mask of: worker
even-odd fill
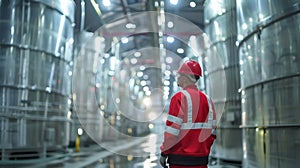
[[[181,65],[176,74],[177,82],[178,86],[183,89],[172,96],[166,122],[166,128],[164,134],[164,140],[160,148],[161,152],[160,162],[163,167],[176,168],[207,168],[208,160],[210,149],[216,137],[216,115],[213,102],[210,98],[199,90],[195,84],[202,75],[202,71],[199,63],[194,60],[188,60]]]

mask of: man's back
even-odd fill
[[[183,89],[190,95],[192,115],[188,115],[188,101],[189,97],[186,96],[183,92],[179,92],[175,94],[172,98],[171,102],[178,102],[170,105],[169,115],[172,115],[177,117],[182,118],[182,127],[190,127],[188,125],[195,126],[195,123],[203,123],[208,122],[209,106],[207,96],[197,89],[196,85],[190,85]],[[209,154],[210,147],[215,138],[211,136],[211,129],[181,129],[176,141],[172,142],[174,146],[172,147],[171,151],[167,152],[168,153],[178,154],[183,155],[200,156],[204,156]]]

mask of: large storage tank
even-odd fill
[[[299,110],[300,88],[300,29],[300,5],[299,0],[288,0],[260,1],[238,0],[237,5],[238,29],[241,83],[242,105],[243,149],[243,167],[276,168],[297,167],[300,163],[300,115]]]
[[[0,1],[0,78],[0,124],[1,126],[0,135],[1,157],[2,163],[11,160],[38,158],[51,156],[50,152],[65,152],[68,142],[68,128],[70,120],[68,116],[71,86],[70,62],[72,61],[74,3],[72,0],[59,0],[55,1],[43,0],[10,0],[8,1]]]
[[[211,44],[205,54],[210,65],[209,64],[207,77],[213,81],[226,85],[226,96],[219,95],[215,95],[224,92],[222,87],[216,87],[212,88],[208,87],[208,92],[215,92],[213,98],[219,114],[222,109],[223,113],[218,125],[217,132],[217,139],[214,145],[214,149],[212,155],[221,161],[240,165],[242,160],[242,131],[239,127],[241,123],[241,110],[240,95],[238,91],[240,87],[239,66],[239,60],[237,50],[235,43],[237,38],[236,19],[236,4],[235,0],[207,0],[205,3],[204,13],[205,19],[205,31],[209,38]],[[212,56],[210,54],[212,50],[216,50],[220,62],[222,66],[216,63],[218,61]],[[225,79],[220,78],[220,74],[223,70],[225,73]],[[220,108],[224,105],[224,109]]]
[[[83,130],[83,133],[80,138],[80,143],[83,145],[89,145],[94,143],[93,141],[99,142],[102,140],[103,128],[103,118],[100,114],[99,100],[99,93],[101,90],[96,89],[96,83],[97,73],[99,66],[99,62],[100,58],[103,54],[104,49],[104,39],[96,34],[93,37],[93,33],[82,31],[75,33],[75,38],[74,63],[74,75],[72,85],[72,89],[74,105],[74,109],[72,113],[71,142],[75,142],[77,135],[79,129]]]

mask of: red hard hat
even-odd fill
[[[199,63],[197,61],[191,60],[187,60],[189,61],[184,62],[181,66],[177,72],[183,74],[189,74],[197,76],[202,76],[202,70]]]

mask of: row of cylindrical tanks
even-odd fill
[[[126,117],[120,115],[115,107],[115,100],[111,99],[119,96],[113,93],[112,86],[115,77],[110,74],[110,56],[104,58],[104,41],[100,34],[83,31],[85,9],[84,0],[79,1],[81,14],[79,19],[81,23],[75,23],[75,12],[77,8],[73,0],[59,0],[55,1],[43,0],[13,0],[11,1],[0,1],[0,52],[0,140],[0,164],[18,163],[22,164],[24,160],[30,159],[43,161],[55,158],[57,154],[67,155],[69,148],[75,146],[79,136],[81,145],[88,145],[106,140],[116,140],[128,134],[133,135],[141,135],[148,131],[148,125],[143,123],[134,123],[126,120]],[[75,29],[75,24],[80,24],[79,29]],[[133,107],[127,111],[134,111]]]
[[[211,42],[204,56],[209,58],[212,67],[208,73],[209,78],[214,82],[218,81],[227,86],[225,96],[218,95],[221,90],[217,87],[210,89],[216,102],[216,108],[223,112],[218,125],[217,138],[212,155],[223,162],[234,164],[241,164],[245,167],[293,167],[299,163],[299,129],[300,125],[298,104],[300,96],[299,76],[300,72],[300,51],[298,46],[300,42],[299,1],[295,0],[289,1],[279,0],[275,1],[221,0],[208,0],[205,4],[205,30]],[[223,65],[213,63],[213,57],[209,55],[212,50],[216,50]],[[219,78],[218,73],[225,73],[225,78]]]
[[[0,77],[0,147],[1,145],[0,157],[1,163],[13,162],[29,159],[49,158],[54,153],[60,153],[65,154],[69,145],[76,140],[77,130],[83,129],[84,125],[88,125],[87,129],[93,131],[97,138],[101,138],[110,131],[103,128],[101,118],[95,109],[96,103],[89,99],[94,92],[94,83],[84,83],[82,80],[81,91],[71,95],[73,82],[72,80],[73,74],[74,58],[82,46],[82,39],[89,34],[74,30],[75,15],[75,3],[70,0],[51,1],[45,0],[37,0],[25,1],[14,0],[10,1],[0,1]],[[81,58],[82,66],[88,65],[99,52],[94,51],[84,50],[87,59]],[[82,71],[77,75],[84,75],[89,76],[94,75],[93,69],[82,67]],[[86,133],[80,137],[82,142],[93,142],[91,138]],[[77,107],[73,107],[76,99]],[[87,92],[86,88],[91,88]]]

